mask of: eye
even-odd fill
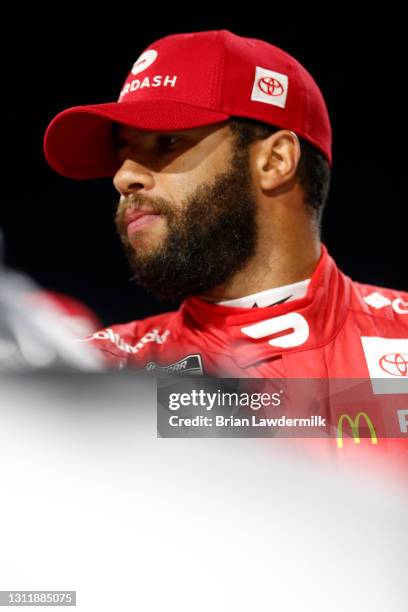
[[[166,135],[164,136],[160,136],[158,139],[158,143],[163,146],[171,146],[175,144],[180,140],[181,140],[181,137],[173,135]]]

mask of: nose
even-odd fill
[[[154,178],[151,172],[146,168],[135,160],[126,158],[116,173],[113,178],[113,183],[115,188],[121,195],[126,196],[136,191],[140,191],[142,189],[151,189],[154,185]]]

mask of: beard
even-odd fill
[[[118,234],[133,273],[132,280],[161,300],[176,301],[208,292],[226,281],[243,268],[256,251],[257,235],[256,215],[257,205],[250,170],[248,148],[241,148],[234,151],[227,170],[216,174],[212,180],[199,185],[182,203],[177,210],[163,198],[147,199],[136,192],[120,202],[115,219]],[[157,247],[146,249],[134,247],[127,233],[124,214],[127,209],[137,208],[148,207],[163,216],[167,227],[165,237]]]

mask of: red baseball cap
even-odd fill
[[[246,117],[291,130],[321,151],[332,167],[332,132],[327,108],[322,93],[313,78],[299,62],[283,50],[263,40],[243,37],[224,29],[167,35],[147,47],[134,63],[116,102],[72,107],[61,112],[49,124],[44,137],[44,150],[47,161],[54,170],[68,178],[87,179],[113,176],[120,166],[114,147],[112,124],[117,123],[141,129],[160,131],[180,130],[213,124],[227,120],[232,116]]]

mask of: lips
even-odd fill
[[[127,211],[125,214],[125,224],[128,236],[132,235],[136,231],[143,228],[148,226],[153,221],[157,220],[161,215],[158,213],[156,213],[150,209],[138,209],[140,210]]]
[[[138,209],[140,210],[126,211],[125,216],[125,225],[127,226],[134,221],[145,215],[154,215],[159,214],[154,211],[150,209]]]

